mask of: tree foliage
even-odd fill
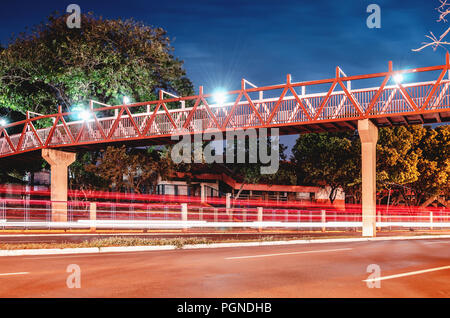
[[[69,166],[69,186],[71,190],[79,190],[83,192],[88,192],[94,190],[103,190],[108,189],[108,180],[99,175],[92,171],[87,171],[85,166],[95,165],[101,155],[101,151],[91,152],[77,153],[76,161]]]
[[[105,151],[102,151],[96,163],[89,164],[84,168],[88,173],[92,173],[106,181],[106,183],[111,190],[126,192],[141,193],[146,190],[151,190],[154,192],[159,177],[168,178],[173,171],[173,164],[169,157],[169,152],[164,152],[150,148],[146,149],[128,149],[124,146],[120,147],[113,147],[109,146]]]
[[[160,88],[175,92],[182,95],[191,94],[193,90],[191,82],[187,79],[181,61],[174,58],[170,39],[162,28],[153,28],[132,19],[124,20],[117,19],[111,20],[95,17],[91,14],[83,14],[81,28],[69,29],[66,24],[67,15],[51,15],[47,21],[32,28],[31,32],[21,34],[9,44],[7,48],[0,51],[0,106],[24,112],[29,110],[41,113],[54,113],[57,109],[57,105],[62,105],[66,110],[75,104],[82,103],[89,99],[94,99],[107,104],[120,104],[123,95],[129,96],[136,101],[155,100],[156,90]]]
[[[191,95],[193,91],[192,83],[186,77],[182,62],[174,57],[170,39],[162,28],[154,28],[133,20],[105,19],[89,14],[82,15],[81,28],[69,29],[66,24],[67,15],[54,14],[46,21],[32,28],[29,33],[24,33],[13,39],[6,48],[0,47],[0,115],[11,121],[23,120],[17,117],[28,110],[46,114],[56,112],[59,104],[66,110],[74,106],[86,105],[89,98],[108,104],[121,104],[123,95],[127,95],[137,102],[156,99],[157,89],[164,89],[182,95]],[[85,153],[77,155],[77,161],[71,166],[70,185],[85,190],[104,187],[104,180],[92,172],[84,170],[85,166],[95,163],[99,153]],[[25,171],[18,165],[10,168],[10,174],[20,177],[20,173],[30,172],[31,166],[27,165]],[[142,154],[134,163],[137,167],[144,159]],[[131,150],[127,150],[124,154],[128,155]],[[42,160],[37,166],[42,167]],[[8,132],[13,133],[13,127]]]
[[[450,197],[450,125],[440,126],[435,129],[429,127],[423,128],[422,138],[417,141],[416,147],[420,152],[420,156],[417,165],[419,176],[417,180],[409,185],[415,194],[415,204],[420,204],[428,199],[441,194],[445,197]]]
[[[341,187],[344,191],[349,192],[354,183],[359,179],[359,162],[358,160],[359,146],[355,141],[355,136],[351,133],[318,133],[316,134],[310,134],[300,135],[293,149],[293,160],[297,169],[297,176],[298,184],[321,185],[327,185],[331,187],[329,198],[332,203]]]
[[[279,155],[279,168],[275,174],[261,174],[261,168],[270,164],[263,164],[260,159],[259,157],[259,149],[255,149],[258,153],[258,154],[252,154],[254,158],[259,158],[259,159],[256,163],[251,162],[251,157],[250,152],[251,148],[249,144],[251,142],[255,142],[255,140],[250,141],[249,138],[233,140],[233,157],[230,161],[234,163],[227,163],[226,165],[234,175],[242,178],[244,183],[256,183],[279,184],[295,184],[295,174],[292,174],[292,165],[286,161],[287,158],[286,153],[287,147],[279,142],[277,143],[272,142],[271,137],[266,137],[265,143],[263,142],[262,137],[256,139],[258,148],[266,144],[268,155],[273,153],[274,151],[278,151]],[[239,148],[245,150],[244,162],[239,162],[238,155]],[[227,153],[225,149],[223,153]],[[225,161],[227,161],[226,156],[225,157]]]
[[[435,128],[419,125],[405,126],[379,129],[379,139],[377,145],[377,188],[379,192],[379,200],[383,199],[381,194],[383,189],[394,190],[394,203],[402,201],[412,205],[422,204],[428,200],[440,195],[449,197],[450,163],[450,126],[446,125]],[[300,184],[322,185],[327,184],[333,189],[340,187],[349,195],[353,195],[358,203],[360,199],[361,185],[360,139],[356,136],[349,133],[323,133],[319,134],[300,135],[293,150],[293,161],[296,165],[298,182]]]
[[[377,168],[378,180],[401,185],[407,184],[416,181],[419,176],[419,172],[417,168],[418,161],[422,151],[416,146],[418,141],[423,138],[423,129],[419,126],[412,126],[410,127],[402,126],[392,128],[379,130],[379,140],[377,146]]]

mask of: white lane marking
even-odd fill
[[[6,276],[21,275],[25,275],[30,273],[28,272],[19,272],[15,273],[0,273],[0,276]]]
[[[442,266],[444,267],[440,267],[422,270],[404,273],[393,275],[382,277],[374,278],[363,280],[365,282],[373,282],[378,281],[391,279],[408,276],[417,275],[430,272],[442,270],[450,269],[450,266]]]
[[[318,250],[307,251],[297,252],[282,253],[272,254],[265,254],[246,256],[230,257],[224,258],[227,260],[239,259],[254,258],[267,257],[276,256],[291,255],[300,254],[319,253],[328,252],[345,251],[354,249],[352,248],[340,248],[342,249],[338,249]]]

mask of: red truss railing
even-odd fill
[[[89,111],[90,117],[84,120],[70,121],[69,118],[75,116],[76,112],[65,112],[59,107],[56,114],[33,117],[28,115],[26,120],[6,125],[0,128],[0,158],[38,150],[44,148],[59,148],[74,149],[91,145],[132,142],[139,143],[165,143],[173,135],[186,133],[200,133],[208,129],[223,131],[238,129],[279,127],[285,133],[297,133],[338,129],[356,129],[357,120],[369,118],[378,126],[430,122],[442,122],[450,120],[450,79],[443,79],[450,67],[448,52],[445,65],[394,71],[391,61],[387,72],[353,76],[345,76],[338,66],[336,70],[336,77],[329,79],[293,83],[289,74],[286,83],[278,85],[262,87],[246,87],[247,80],[242,80],[241,89],[225,93],[230,102],[219,105],[212,102],[213,94],[204,94],[201,86],[198,95],[185,97],[176,97],[165,99],[161,90],[159,100],[124,105],[95,107],[91,100]],[[439,72],[438,79],[431,81],[405,84],[393,80],[400,74],[431,74],[428,72]],[[374,88],[352,89],[350,85],[353,81],[359,81],[382,78],[380,86]],[[305,94],[306,87],[329,84],[329,89],[321,93]],[[37,129],[35,123],[46,119],[53,119],[53,124],[46,128]],[[21,133],[10,136],[7,131],[15,127],[20,127]],[[185,103],[193,103],[193,107],[185,107]],[[264,98],[265,93],[276,97]],[[182,106],[172,110],[174,104]]]

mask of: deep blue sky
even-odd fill
[[[196,86],[204,85],[206,93],[216,88],[237,89],[243,77],[258,85],[278,84],[284,82],[287,73],[292,74],[294,81],[299,81],[333,77],[336,65],[341,66],[348,76],[387,70],[387,60],[393,60],[395,69],[400,68],[443,64],[445,51],[428,49],[419,53],[411,52],[425,40],[424,35],[431,31],[438,35],[446,28],[446,24],[436,22],[438,16],[435,9],[439,4],[438,0],[411,0],[407,1],[393,0],[358,0],[346,1],[332,0],[286,1],[264,0],[212,0],[200,1],[174,0],[146,1],[142,0],[112,1],[77,0],[69,1],[35,1],[21,0],[1,4],[0,19],[0,42],[5,46],[13,33],[25,32],[25,26],[31,26],[44,20],[53,11],[63,12],[70,3],[77,3],[84,12],[91,11],[106,18],[134,18],[150,25],[164,27],[173,39],[175,55],[184,61],[188,76]],[[381,8],[381,29],[369,29],[366,25],[366,6],[376,2]],[[291,145],[296,141],[293,137],[281,140]]]

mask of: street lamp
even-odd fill
[[[395,82],[396,83],[398,84],[403,82],[404,79],[402,74],[395,74],[393,77],[393,78]]]
[[[217,104],[222,105],[226,102],[226,93],[223,91],[215,91],[217,92],[213,93],[213,97]]]
[[[5,119],[1,118],[3,119],[0,119],[0,126],[2,126],[2,127],[7,125],[8,123]]]
[[[87,110],[80,110],[78,114],[78,118],[83,121],[87,121],[91,119],[91,113]]]

